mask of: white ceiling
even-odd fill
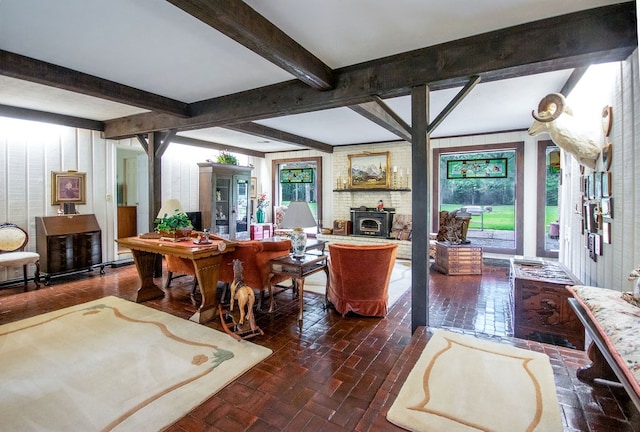
[[[164,0],[0,0],[0,49],[44,61],[188,103],[195,102],[294,79],[290,74]],[[618,2],[614,0],[487,0],[482,1],[450,0],[446,2],[430,0],[334,0],[312,1],[288,0],[245,0],[248,4],[330,67],[338,68],[526,22]],[[560,90],[572,71],[567,70],[487,83],[481,83],[433,133],[433,137],[527,128],[531,121],[531,111],[545,94]],[[102,121],[142,113],[142,109],[0,75],[0,104]],[[396,136],[346,107],[263,120],[257,123],[333,145],[398,140]],[[297,149],[301,147],[217,127],[179,133],[184,136],[266,152]],[[432,92],[431,119],[452,99],[459,89]],[[384,101],[410,125],[410,97],[399,97]]]

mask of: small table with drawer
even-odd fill
[[[467,244],[451,244],[444,242],[436,242],[435,270],[448,275],[477,275],[482,274],[482,247],[474,246]]]

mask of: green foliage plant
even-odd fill
[[[238,162],[237,157],[226,151],[221,151],[217,158],[217,162],[221,164],[225,164],[238,165]]]
[[[155,219],[156,227],[159,231],[166,231],[170,232],[180,228],[187,228],[192,227],[192,224],[186,213],[178,211],[180,209],[175,209],[174,214],[170,216],[166,213],[160,218]]]

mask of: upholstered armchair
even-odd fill
[[[350,311],[360,315],[381,317],[386,315],[388,303],[388,290],[391,274],[396,260],[397,244],[375,244],[371,245],[337,244],[329,243],[329,285],[327,293],[328,300],[340,314],[344,316]]]
[[[268,278],[270,271],[270,261],[274,258],[285,256],[290,253],[291,245],[290,240],[286,239],[283,240],[243,241],[238,243],[234,251],[224,254],[222,260],[219,273],[219,281],[227,283],[232,283],[234,277],[232,263],[233,259],[238,259],[243,263],[244,279],[245,283],[254,289],[260,291],[260,300],[259,307],[262,307],[264,296],[264,292],[268,287]],[[288,279],[288,276],[274,276],[271,283],[276,284]]]

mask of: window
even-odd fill
[[[559,194],[560,174],[560,149],[549,140],[538,142],[538,162],[537,185],[538,195],[536,237],[536,255],[542,257],[558,258],[559,249],[559,211],[560,198]]]
[[[472,245],[480,245],[486,252],[507,253],[522,253],[522,192],[523,188],[522,173],[523,143],[511,143],[494,145],[439,149],[434,149],[434,188],[433,231],[437,231],[438,215],[441,210],[449,211],[462,210],[472,215],[466,237]],[[500,170],[499,176],[493,171]]]
[[[318,225],[322,227],[322,159],[319,157],[312,157],[308,158],[290,159],[273,160],[273,206],[286,206],[290,201],[299,200],[307,202]],[[304,230],[313,235],[317,233],[317,228],[309,228]]]

